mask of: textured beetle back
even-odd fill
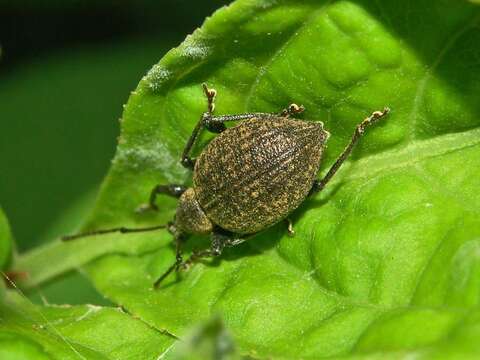
[[[245,234],[257,232],[281,220],[298,207],[308,194],[318,171],[327,134],[320,123],[277,117],[266,119],[252,118],[226,130],[215,138],[204,150],[196,161],[193,180],[196,197],[200,205],[211,221],[223,228],[236,233]]]

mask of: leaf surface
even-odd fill
[[[34,359],[43,360],[50,359],[73,360],[86,359],[91,360],[102,359],[157,359],[162,352],[162,348],[170,346],[174,339],[153,329],[141,321],[133,318],[118,308],[112,308],[89,305],[77,306],[36,306],[14,291],[9,291],[0,306],[0,359]]]
[[[13,242],[13,240],[8,221],[1,207],[0,210],[0,270],[4,269],[8,264],[11,258]]]

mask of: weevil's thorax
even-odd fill
[[[212,232],[213,226],[200,206],[196,198],[194,188],[189,188],[180,197],[176,212],[175,221],[177,228],[183,232],[191,234],[207,234]]]
[[[212,222],[230,231],[237,233],[254,233],[283,219],[304,200],[311,188],[319,168],[322,154],[328,134],[323,128],[323,123],[284,118],[273,118],[269,119],[250,119],[226,130],[218,136],[206,147],[197,160],[194,172],[194,185],[199,204]]]

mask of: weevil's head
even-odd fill
[[[213,229],[213,225],[200,206],[196,198],[195,192],[193,188],[188,188],[180,197],[176,212],[175,221],[177,228],[183,232],[191,234],[207,234],[211,233]]]

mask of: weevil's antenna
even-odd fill
[[[61,241],[69,241],[85,237],[113,233],[117,232],[123,234],[129,233],[144,232],[153,231],[161,229],[165,229],[168,225],[158,225],[156,226],[147,227],[141,228],[135,228],[119,227],[107,229],[95,230],[87,232],[72,235],[68,235],[61,237]]]

